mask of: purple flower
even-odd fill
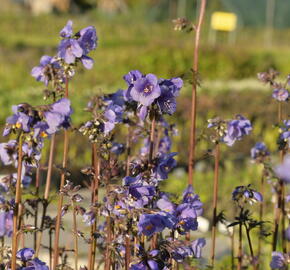
[[[138,79],[142,78],[143,76],[143,75],[140,71],[136,70],[132,70],[127,74],[123,76],[123,78],[126,82],[128,84],[128,88],[125,92],[124,90],[124,97],[126,100],[127,101],[131,101],[132,99],[131,95],[130,95],[132,87],[133,87],[134,82]]]
[[[63,38],[70,38],[73,34],[72,26],[73,22],[70,20],[69,20],[66,25],[60,32],[60,36]]]
[[[51,105],[50,104],[50,109],[48,111],[44,112],[44,115],[48,128],[46,131],[48,134],[52,134],[58,131],[61,127],[66,128],[70,127],[70,116],[72,113],[72,109],[70,105],[70,100],[66,98],[62,98],[56,102]]]
[[[95,212],[91,211],[86,212],[83,216],[83,221],[89,226],[91,226],[95,221],[96,216]]]
[[[281,165],[276,166],[275,171],[276,174],[278,178],[279,178],[287,183],[290,183],[290,155],[286,155],[288,156],[285,156],[283,161]]]
[[[244,203],[248,202],[251,204],[255,202],[262,202],[263,200],[262,194],[249,187],[251,186],[237,186],[234,190],[232,194],[232,199],[235,201]]]
[[[168,80],[162,79],[159,81],[159,85],[161,90],[161,94],[160,95],[157,99],[157,104],[158,104],[161,111],[161,113],[166,113],[170,115],[172,115],[176,110],[176,98],[179,94],[180,90],[181,89],[183,85],[183,81],[179,78],[174,78]]]
[[[91,50],[95,50],[97,46],[97,42],[98,38],[97,36],[95,27],[91,26],[89,26],[85,28],[79,31],[80,32],[75,35],[77,36],[81,36],[78,38],[78,42],[80,46],[83,50],[84,55],[87,55]]]
[[[132,98],[132,99],[138,102],[144,106],[149,106],[160,96],[161,92],[158,82],[158,81],[157,77],[153,74],[148,74],[145,76],[137,79],[133,84],[130,94]]]
[[[192,242],[191,246],[193,253],[195,257],[196,258],[200,258],[202,255],[202,248],[205,246],[206,242],[204,238],[200,238]]]
[[[159,141],[158,152],[164,154],[165,154],[169,152],[171,148],[172,143],[170,138],[169,136],[165,136]]]
[[[40,61],[40,65],[33,68],[31,72],[31,75],[38,81],[42,82],[47,86],[49,82],[52,78],[52,73],[56,71],[54,70],[60,70],[60,65],[58,61],[54,58],[50,56],[45,55],[41,57]]]
[[[113,104],[110,104],[106,109],[104,113],[104,118],[105,116],[106,121],[104,121],[104,133],[107,134],[111,131],[112,131],[115,126],[116,123],[122,123],[123,109],[121,106]]]
[[[288,240],[286,241],[290,241],[290,227],[289,225],[287,229],[286,229],[284,234],[286,239]]]
[[[24,248],[20,250],[19,250],[16,255],[18,259],[25,262],[31,260],[35,253],[36,252],[32,249],[30,248]]]
[[[2,210],[0,210],[0,237],[5,237],[3,236],[11,237],[13,229],[13,211],[11,210],[7,212]]]
[[[192,249],[188,246],[180,246],[176,248],[175,248],[172,253],[172,256],[174,260],[178,262],[182,262],[188,257],[192,256]]]
[[[289,97],[289,93],[286,89],[282,88],[278,88],[280,89],[274,89],[273,94],[272,92],[272,97],[275,99],[279,101],[287,101]]]
[[[270,267],[273,269],[285,269],[283,268],[287,265],[285,255],[283,253],[279,252],[275,252],[277,251],[273,252],[272,253],[272,259],[270,263]]]
[[[252,128],[251,124],[249,120],[240,115],[237,115],[235,120],[233,120],[229,121],[227,127],[227,131],[226,135],[223,139],[223,140],[227,145],[232,146],[235,142],[237,140],[241,140],[243,136],[247,135],[251,132]]]
[[[0,146],[0,158],[4,165],[8,165],[12,164],[15,160],[17,158],[15,153],[17,150],[17,144],[16,140],[11,140],[7,142],[9,143],[1,143]]]
[[[168,174],[176,165],[176,161],[173,157],[178,153],[172,153],[168,154],[162,155],[158,158],[156,167],[154,168],[154,172],[155,176],[158,181],[163,180],[168,178]]]
[[[113,153],[117,155],[119,155],[123,153],[124,153],[125,149],[125,145],[121,143],[114,142],[111,149],[109,150]]]
[[[169,215],[168,215],[164,213],[160,212],[156,214],[142,214],[140,217],[138,224],[138,229],[139,233],[141,233],[147,236],[151,236],[155,233],[163,231],[166,227],[171,228],[174,226],[174,222]]]
[[[290,120],[284,120],[283,123],[284,123],[284,127],[281,128],[282,132],[280,137],[281,137],[282,140],[286,142],[288,141],[290,146]]]
[[[35,259],[29,261],[27,264],[27,266],[22,268],[22,270],[49,270],[49,267],[44,263],[46,262],[43,262],[37,258],[33,258]]]
[[[74,64],[77,58],[81,58],[83,54],[83,50],[79,44],[77,40],[70,38],[68,39],[63,39],[60,44],[58,50],[58,56],[63,59],[68,64]]]
[[[254,147],[251,150],[251,157],[254,161],[255,160],[262,158],[262,159],[267,156],[271,155],[270,154],[266,146],[263,142],[260,142],[256,143]]]

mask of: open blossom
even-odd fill
[[[227,130],[226,135],[223,139],[223,140],[227,145],[231,146],[236,142],[234,141],[241,140],[245,135],[249,135],[252,129],[252,126],[249,120],[244,117],[240,115],[238,115],[237,114],[236,119],[232,120],[227,123]]]
[[[287,101],[289,98],[289,94],[288,90],[287,90],[283,88],[278,88],[280,89],[274,89],[273,94],[272,92],[272,97],[275,99],[279,101]]]
[[[290,183],[290,155],[286,155],[288,156],[285,156],[283,161],[280,165],[276,166],[275,171],[276,174],[278,178],[279,178],[287,183]]]
[[[146,76],[139,78],[135,81],[134,82],[130,94],[133,99],[134,100],[138,102],[142,105],[144,106],[148,106],[152,104],[155,100],[155,99],[159,97],[161,93],[160,87],[159,86],[157,77],[153,74],[147,74]]]

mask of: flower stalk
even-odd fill
[[[18,248],[18,225],[20,224],[20,220],[18,220],[19,216],[19,212],[21,211],[20,207],[21,203],[21,193],[22,193],[21,189],[21,185],[22,165],[22,158],[23,152],[22,154],[23,135],[21,134],[19,135],[18,146],[18,162],[17,175],[16,188],[15,203],[15,207],[13,217],[13,223],[12,244],[12,263],[11,268],[12,270],[16,270],[16,255]]]
[[[198,62],[200,39],[200,35],[202,23],[203,23],[206,6],[206,0],[202,0],[201,2],[198,21],[196,29],[195,38],[195,42],[193,60],[193,76],[192,89],[191,112],[190,134],[189,145],[189,149],[188,172],[188,184],[192,185],[193,183],[193,175],[195,163],[195,157],[196,135],[196,116],[197,94],[197,85],[196,76],[198,72]]]

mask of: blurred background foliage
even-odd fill
[[[138,69],[144,73],[154,73],[159,77],[166,78],[188,74],[192,65],[194,33],[177,32],[173,30],[172,18],[186,17],[194,22],[199,1],[183,0],[122,0],[87,0],[63,1],[51,0],[51,4],[44,11],[32,5],[43,0],[1,0],[0,15],[0,119],[2,128],[6,117],[11,114],[11,105],[22,102],[27,102],[33,105],[41,104],[43,85],[35,81],[30,75],[30,70],[39,63],[40,57],[45,54],[54,55],[59,41],[58,34],[68,19],[73,19],[75,31],[90,24],[97,28],[99,39],[99,46],[93,54],[95,64],[92,70],[84,70],[80,68],[71,83],[70,95],[74,110],[73,122],[75,127],[90,117],[83,110],[89,98],[96,94],[113,92],[126,86],[121,77],[132,69]],[[221,194],[229,194],[236,185],[251,183],[259,185],[259,168],[249,163],[250,148],[258,141],[264,140],[273,153],[276,148],[277,127],[272,126],[276,123],[277,105],[271,98],[271,91],[255,79],[257,73],[272,68],[278,69],[285,77],[290,70],[290,53],[289,48],[290,28],[289,1],[277,1],[271,23],[267,23],[267,6],[271,1],[256,0],[254,6],[251,0],[211,0],[208,4],[206,19],[202,35],[202,44],[200,52],[200,66],[201,86],[198,91],[198,142],[197,156],[202,157],[210,152],[212,145],[203,138],[204,129],[207,124],[207,119],[217,116],[230,118],[237,114],[243,114],[253,122],[254,128],[252,135],[230,148],[225,146],[222,150]],[[186,184],[186,167],[187,157],[191,86],[187,81],[178,100],[178,112],[169,120],[176,123],[179,133],[174,139],[174,150],[179,152],[178,159],[179,165],[165,185],[166,189],[173,192],[181,190]],[[218,10],[235,12],[238,16],[239,24],[235,34],[235,41],[229,43],[227,33],[218,33],[217,41],[214,45],[209,42],[210,31],[209,22],[211,13]],[[90,163],[89,143],[79,133],[73,132],[71,136],[70,151],[70,167],[76,179],[81,182],[80,168]],[[210,198],[209,190],[212,184],[212,175],[213,161],[210,157],[197,163],[196,180],[196,188],[205,202]],[[62,147],[62,139],[60,134],[57,145],[60,154]],[[126,141],[120,131],[119,142]],[[266,42],[269,37],[269,30],[271,30],[271,42]],[[61,163],[58,156],[56,163]],[[222,205],[226,206],[226,199]]]

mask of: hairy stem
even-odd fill
[[[191,113],[190,135],[189,144],[189,149],[188,172],[188,184],[193,184],[193,172],[195,164],[195,147],[196,141],[195,143],[196,137],[196,116],[197,94],[197,86],[196,75],[198,71],[198,58],[199,54],[200,36],[201,28],[204,18],[205,11],[206,7],[206,0],[202,0],[201,2],[198,21],[196,29],[195,42],[193,61],[193,75],[192,90]]]

